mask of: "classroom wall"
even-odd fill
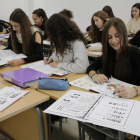
[[[113,11],[115,16],[121,18],[127,25],[128,20],[130,19],[131,13],[131,9],[132,5],[138,2],[140,2],[139,0],[97,0],[0,0],[0,19],[4,19],[4,20],[8,21],[10,15],[14,8],[19,8],[23,9],[26,12],[32,22],[32,11],[35,9],[39,8],[43,8],[46,12],[48,17],[49,17],[53,14],[59,12],[63,9],[65,8],[70,10],[73,11],[74,15],[74,19],[73,19],[84,33],[86,31],[86,27],[91,24],[91,18],[94,12],[101,10],[106,5],[108,5],[112,7]]]

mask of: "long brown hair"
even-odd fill
[[[20,9],[15,9],[10,16],[10,19],[8,20],[18,23],[20,26],[20,28],[22,40],[23,52],[25,55],[29,56],[33,54],[33,48],[30,47],[34,46],[32,44],[32,38],[31,27],[32,25],[28,17],[25,13],[25,12]],[[20,53],[19,50],[18,46],[17,45],[18,41],[16,36],[16,32],[13,29],[11,25],[10,24],[11,28],[11,39],[13,51],[16,53]]]
[[[113,13],[112,8],[110,6],[106,6],[101,10],[107,13],[109,18],[111,18],[115,17]]]
[[[61,14],[69,18],[70,19],[74,17],[73,14],[73,12],[69,10],[65,9],[62,9],[64,10],[58,13]]]
[[[98,27],[96,26],[94,21],[93,18],[95,16],[96,16],[102,19],[105,25],[105,23],[107,18],[108,18],[107,14],[103,11],[99,11],[95,13],[94,13],[91,20],[91,27],[89,32],[89,36],[92,40],[92,43],[100,42],[102,37],[101,32],[100,32]]]
[[[38,18],[39,17],[42,17],[43,19],[44,24],[46,21],[47,23],[48,18],[44,10],[40,8],[35,10],[34,10],[32,14],[36,14]]]
[[[103,38],[102,42],[103,46],[102,51],[103,51],[102,60],[103,68],[103,72],[106,76],[111,77],[111,72],[115,70],[115,76],[116,78],[124,81],[129,78],[129,74],[131,70],[131,68],[129,60],[129,49],[130,47],[128,45],[127,31],[126,27],[124,23],[121,19],[117,18],[111,18],[111,19],[107,21],[105,27],[104,26]],[[120,50],[119,55],[116,62],[116,51],[109,45],[108,40],[108,35],[109,29],[113,26],[115,28],[119,36],[120,40]]]
[[[51,46],[54,51],[55,48],[56,52],[56,56],[59,53],[63,58],[63,54],[66,49],[71,49],[71,42],[75,42],[73,41],[78,40],[83,41],[86,46],[86,41],[81,31],[71,22],[70,23],[70,19],[65,16],[64,16],[61,14],[55,14],[53,15],[52,15],[46,23],[45,26],[47,35],[51,42]]]

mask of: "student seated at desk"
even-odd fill
[[[89,33],[89,38],[91,38],[91,42],[93,43],[102,42],[102,33],[104,29],[104,26],[106,22],[108,17],[106,13],[103,11],[99,11],[95,13],[94,13],[91,20],[91,27]],[[87,49],[90,51],[102,51],[102,46],[92,46]]]
[[[45,25],[46,30],[49,40],[50,38],[51,46],[53,51],[52,56],[48,59],[49,58],[44,58],[44,62],[52,67],[57,68],[63,69],[74,73],[85,73],[87,68],[89,65],[88,58],[85,45],[86,45],[86,41],[83,35],[79,29],[71,22],[69,21],[71,20],[61,14],[55,14],[51,16]]]
[[[128,34],[136,34],[140,29],[140,3],[137,3],[133,5],[131,11],[131,17],[127,25],[127,30]]]
[[[104,8],[103,6],[102,12],[103,10],[106,14],[107,12],[108,18],[112,18],[115,17],[113,13],[112,8],[109,6],[105,6]]]
[[[127,34],[127,30],[124,23],[121,19],[117,18],[111,18],[110,20],[106,22],[106,24],[104,28],[103,37],[104,38],[102,43],[103,45],[103,54],[98,60],[93,62],[88,68],[87,71],[90,76],[93,80],[99,84],[104,82],[108,82],[108,77],[109,79],[112,75],[115,78],[131,84],[138,85],[140,85],[140,51],[137,47],[129,46],[128,43]],[[130,88],[132,87],[122,87],[115,88],[115,92],[119,94],[121,98],[131,98],[137,96],[140,92],[140,86],[138,87]],[[102,67],[103,69],[103,74],[97,74],[96,71]],[[98,135],[105,137],[99,132],[97,132],[98,134],[97,136],[96,132],[92,132],[96,135],[97,139],[98,140],[100,140],[100,138],[98,138]],[[101,140],[105,140],[105,138],[104,139],[102,138]]]
[[[47,34],[45,32],[45,28],[44,24],[47,22],[48,18],[44,10],[40,8],[35,10],[34,10],[32,14],[32,18],[36,26],[40,28],[42,32],[43,38],[43,39],[47,39]]]
[[[42,37],[40,31],[37,27],[33,26],[29,20],[28,16],[25,13],[25,12],[20,9],[15,9],[10,16],[11,32],[10,36],[8,40],[8,47],[5,49],[10,49],[14,51],[14,52],[18,54],[18,53],[22,53],[29,57],[21,59],[18,59],[12,60],[7,63],[12,66],[17,66],[22,64],[36,61],[44,59],[43,58],[43,44]]]
[[[67,17],[75,24],[78,29],[79,29],[78,25],[71,19],[74,18],[73,13],[72,11],[66,9],[62,9],[64,10],[58,13],[61,14]]]

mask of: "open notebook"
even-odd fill
[[[97,94],[72,90],[70,90],[65,94],[49,107],[45,110],[44,109],[44,113],[47,113],[57,115],[74,119],[81,121],[103,126],[109,128],[111,128],[119,130],[140,136],[140,120],[139,122],[140,113],[138,113],[140,102],[128,99],[123,99],[110,97],[106,95],[101,94]]]
[[[71,85],[84,89],[94,91],[99,92],[103,94],[108,94],[106,95],[112,96],[114,92],[115,88],[120,86],[123,85],[126,87],[133,87],[134,85],[126,83],[126,82],[121,81],[114,78],[110,78],[109,81],[109,83],[105,82],[107,83],[98,84],[93,81],[89,75],[85,76],[70,82]],[[114,94],[117,96],[118,96],[118,94]]]
[[[21,53],[22,54],[17,54],[12,51],[13,50],[0,50],[0,66],[7,64],[8,61],[16,59],[24,58],[28,57],[27,56]]]
[[[71,72],[63,70],[64,69],[61,69],[50,67],[50,65],[45,64],[44,61],[38,61],[40,62],[36,62],[31,64],[26,64],[28,65],[21,66],[21,68],[30,68],[38,71],[46,74],[53,74],[61,76],[71,73]]]

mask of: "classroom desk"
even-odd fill
[[[69,80],[70,77],[78,74],[76,73],[72,73],[62,76],[60,76],[54,75],[49,78],[52,78],[63,79],[67,78]],[[33,84],[35,85],[30,86],[30,88],[35,89],[37,90],[38,86],[38,84]]]
[[[82,91],[87,92],[93,93],[93,92],[82,89],[74,86],[68,86],[68,89],[64,91],[49,90],[45,90],[39,89],[37,87],[37,91],[39,91],[48,95],[53,99],[57,100],[58,99],[71,89],[74,90]],[[87,75],[88,74],[75,74],[77,75],[70,76],[68,79],[69,83],[70,82],[77,79]]]
[[[100,56],[92,54],[88,52],[88,48],[86,48],[86,52],[89,57],[91,57],[98,58]]]
[[[31,91],[28,93],[22,98],[15,102],[0,113],[0,129],[13,138],[19,140],[39,140],[37,139],[43,140],[47,140],[47,133],[44,134],[44,125],[45,127],[47,122],[46,119],[46,115],[43,113],[42,115],[41,111],[37,105],[46,101],[50,99],[50,97],[46,95],[29,88],[21,89]],[[0,89],[6,86],[12,86],[14,85],[8,82],[7,82],[0,77]],[[47,132],[46,129],[45,132]],[[45,126],[44,124],[45,122]]]
[[[4,46],[4,45],[0,45],[0,50],[7,48]]]

